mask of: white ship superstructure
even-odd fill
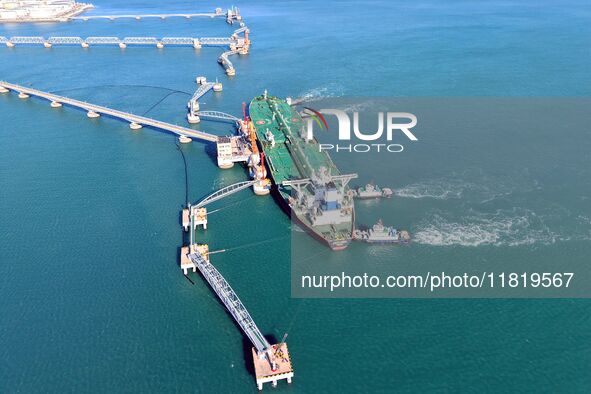
[[[297,212],[307,216],[313,226],[332,225],[336,225],[353,221],[353,206],[352,199],[344,192],[345,186],[342,181],[333,179],[326,168],[322,167],[312,175],[305,191],[301,188],[295,187],[296,204],[291,208]]]
[[[90,4],[82,3],[77,3],[73,0],[22,0],[18,1],[12,0],[0,0],[0,22],[17,22],[40,21],[55,21],[69,18],[78,14],[88,9],[94,7]]]

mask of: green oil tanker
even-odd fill
[[[250,101],[248,114],[256,133],[258,146],[263,153],[268,171],[273,182],[272,191],[281,206],[299,226],[315,238],[335,250],[341,250],[348,246],[352,238],[355,214],[353,197],[347,185],[350,180],[358,176],[354,174],[342,175],[326,152],[321,151],[318,142],[313,138],[308,138],[306,123],[302,116],[284,100],[266,93]]]

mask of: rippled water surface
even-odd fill
[[[192,202],[219,187],[245,179],[244,169],[218,170],[212,148],[199,143],[178,147],[173,136],[146,129],[133,133],[125,124],[106,118],[89,121],[83,112],[64,108],[54,110],[41,100],[20,100],[13,94],[0,97],[0,392],[256,392],[248,343],[200,276],[182,277],[177,262],[182,239],[178,215],[187,194]],[[90,47],[32,47],[0,48],[0,79],[184,125],[185,108],[199,74],[224,82],[224,92],[203,98],[202,108],[241,114],[241,104],[266,89],[278,96],[305,97],[310,103],[326,97],[374,96],[471,97],[586,97],[591,93],[591,9],[588,2],[466,1],[376,1],[337,1],[235,2],[242,9],[254,43],[250,55],[232,57],[238,74],[230,80],[216,62],[219,49]],[[291,299],[290,294],[290,222],[271,199],[255,197],[248,190],[216,205],[204,238],[212,250],[227,249],[211,259],[234,287],[265,335],[279,341],[286,331],[296,374],[293,385],[280,384],[277,390],[298,392],[531,391],[536,386],[548,391],[585,392],[591,387],[590,304],[585,300],[485,300]],[[364,178],[396,190],[392,201],[358,203],[358,219],[369,224],[379,219],[410,230],[417,241],[407,248],[355,245],[338,257],[319,247],[317,263],[352,265],[369,254],[371,264],[395,266],[421,260],[497,262],[501,259],[586,261],[590,252],[589,130],[558,130],[565,137],[554,145],[533,134],[496,158],[490,137],[473,129],[469,135],[421,136],[422,143],[385,170],[375,163],[361,167],[345,155],[335,155],[336,164],[347,171],[360,171]],[[197,18],[74,22],[62,24],[0,26],[0,36],[228,36],[233,29],[220,20]],[[93,14],[192,10],[201,11],[231,5],[210,3],[97,0]],[[230,125],[201,123],[198,128],[219,134],[228,133]],[[305,240],[313,252],[318,244]]]

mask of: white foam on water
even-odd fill
[[[510,176],[501,177],[488,175],[479,170],[473,170],[458,174],[453,174],[448,177],[433,179],[429,179],[394,189],[394,194],[399,197],[420,199],[425,198],[429,198],[443,200],[452,199],[469,198],[481,203],[489,202],[498,198],[505,197],[516,192],[525,192],[540,188],[536,180],[522,177],[517,174]]]
[[[331,85],[322,86],[310,89],[301,94],[293,101],[297,103],[308,103],[320,100],[325,98],[338,97],[343,96],[343,88],[336,84],[329,84]]]
[[[420,199],[423,198],[443,199],[456,198],[461,198],[462,194],[465,189],[465,185],[459,184],[454,184],[448,181],[442,180],[433,180],[425,182],[411,184],[394,190],[394,194],[399,197]]]
[[[500,210],[493,214],[471,212],[470,215],[454,221],[437,214],[423,221],[413,235],[414,242],[422,244],[437,246],[450,246],[455,245],[473,247],[484,245],[501,246],[515,246],[539,244],[546,245],[565,240],[569,240],[573,237],[552,231],[543,219],[531,210],[516,208],[512,210]]]
[[[348,113],[357,112],[361,112],[367,109],[373,109],[375,106],[375,102],[374,102],[370,100],[368,101],[353,103],[352,103],[346,106],[338,108],[339,109],[343,111]],[[376,116],[374,118],[377,123],[378,120],[377,115],[374,110],[373,112],[375,113],[371,113],[372,116]]]

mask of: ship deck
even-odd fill
[[[283,199],[287,200],[291,192],[291,186],[283,186],[282,181],[309,178],[321,167],[327,168],[333,176],[341,174],[326,152],[320,151],[317,141],[306,142],[302,137],[305,123],[300,114],[284,101],[276,97],[269,97],[265,99],[260,96],[251,101],[249,108],[249,114],[255,128],[258,140],[265,155],[271,177],[276,185]],[[319,224],[313,225],[307,211],[293,210],[302,225],[319,238],[327,242],[344,242],[350,239],[353,225],[353,221],[327,225]],[[272,147],[266,136],[268,132],[272,133],[276,144]],[[312,194],[310,190],[303,188],[304,192]]]
[[[304,125],[304,121],[298,112],[293,110],[286,102],[277,98],[271,97],[267,100],[256,98],[250,103],[249,114],[254,123],[258,139],[263,145],[263,151],[270,160],[272,168],[272,176],[278,185],[284,180],[310,177],[312,171],[325,167],[329,169],[332,175],[338,175],[340,172],[326,153],[320,151],[316,142],[310,143],[304,143],[300,134]],[[268,130],[274,135],[275,145],[272,149],[268,143],[265,135]],[[269,101],[275,104],[275,109],[271,108]]]

